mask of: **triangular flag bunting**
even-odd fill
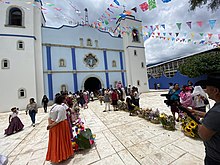
[[[220,34],[218,34],[218,37],[220,41]]]
[[[159,25],[155,25],[157,30],[159,30]]]
[[[156,4],[156,0],[148,0],[149,8],[149,10],[151,10],[157,7]]]
[[[209,20],[209,24],[212,30],[214,28],[216,21],[217,20]]]
[[[165,31],[165,24],[160,25],[164,28]]]
[[[139,5],[142,11],[144,12],[149,9],[147,8],[149,7],[147,3],[148,2],[145,2]]]
[[[166,36],[166,33],[164,31],[163,35]]]
[[[194,38],[194,33],[191,33],[191,37]]]
[[[204,34],[205,33],[199,33],[202,38]]]
[[[172,33],[169,33],[170,36],[172,36]]]
[[[111,8],[107,8],[108,11],[114,14],[114,12],[109,9]]]
[[[202,21],[197,21],[198,26],[201,27],[202,27],[203,23]]]
[[[179,34],[180,33],[176,33],[176,38]]]
[[[181,28],[181,24],[183,23],[176,23],[177,26],[180,31]]]
[[[137,7],[135,7],[130,10],[133,10],[136,14],[137,11]]]
[[[114,0],[114,3],[118,5],[119,7],[120,5],[120,3],[116,0]]]
[[[171,1],[172,0],[162,0],[163,3],[167,3]]]
[[[192,22],[186,22],[186,23],[191,30],[191,26]]]
[[[213,34],[212,33],[208,33],[208,37],[210,40]]]

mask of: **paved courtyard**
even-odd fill
[[[177,130],[172,132],[163,129],[161,125],[156,125],[136,116],[129,116],[129,114],[123,111],[118,111],[102,112],[104,109],[104,105],[101,106],[98,101],[89,102],[89,109],[81,110],[81,117],[85,122],[85,126],[90,128],[96,136],[95,144],[92,149],[76,152],[74,156],[68,160],[59,164],[66,165],[84,165],[88,164],[97,165],[132,165],[141,164],[145,165],[158,164],[164,165],[168,164],[177,165],[184,165],[203,164],[204,154],[205,156],[203,142],[199,140],[195,140],[185,136],[180,130],[180,125],[177,124]],[[37,124],[35,128],[31,127],[31,122],[29,116],[26,116],[24,111],[19,111],[19,116],[25,126],[23,131],[13,135],[6,137],[3,134],[8,125],[8,113],[0,113],[0,128],[1,132],[0,137],[0,154],[7,156],[9,160],[8,165],[47,165],[52,163],[45,161],[48,139],[48,131],[46,130],[48,114],[45,114],[41,108],[37,116]],[[165,92],[149,92],[141,95],[141,107],[146,108],[146,107],[155,109],[158,108],[159,110],[170,114],[169,108],[162,102],[164,98],[160,97],[160,94]]]

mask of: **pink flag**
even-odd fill
[[[218,34],[218,37],[220,41],[220,34]]]
[[[198,26],[201,27],[202,27],[203,23],[202,21],[197,21]]]
[[[147,2],[145,2],[139,5],[142,11],[145,12],[147,9],[148,11],[148,6]]]

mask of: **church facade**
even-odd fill
[[[1,71],[0,69],[1,83],[0,90],[3,94],[0,100],[0,112],[9,111],[12,106],[16,106],[22,109],[26,106],[32,96],[40,105],[42,97],[45,93],[52,101],[55,94],[61,91],[67,91],[74,92],[85,89],[90,90],[97,90],[101,88],[114,88],[117,82],[121,81],[124,86],[133,85],[138,87],[141,93],[148,91],[148,82],[145,64],[146,63],[143,39],[139,34],[139,29],[133,29],[132,35],[125,34],[121,37],[116,37],[107,32],[105,32],[86,26],[79,25],[75,26],[63,26],[59,28],[45,27],[45,20],[41,12],[38,8],[29,5],[17,0],[13,0],[10,4],[3,4],[1,14],[4,16],[0,18],[0,29],[4,29],[0,31],[0,49]],[[117,20],[117,27],[124,26],[141,27],[141,21],[137,20],[132,16]],[[24,10],[24,7],[29,8],[29,10]]]

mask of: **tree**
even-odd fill
[[[220,71],[220,55],[219,51],[215,51],[217,52],[213,52],[205,53],[201,54],[190,57],[184,61],[184,63],[180,65],[178,70],[179,70],[181,74],[186,75],[191,78],[200,76],[201,75],[210,73]]]
[[[190,6],[190,10],[194,10],[198,7],[200,7],[207,4],[208,0],[189,0]],[[217,10],[219,8],[220,4],[220,0],[210,0],[208,4],[208,8],[212,10],[213,11]]]

